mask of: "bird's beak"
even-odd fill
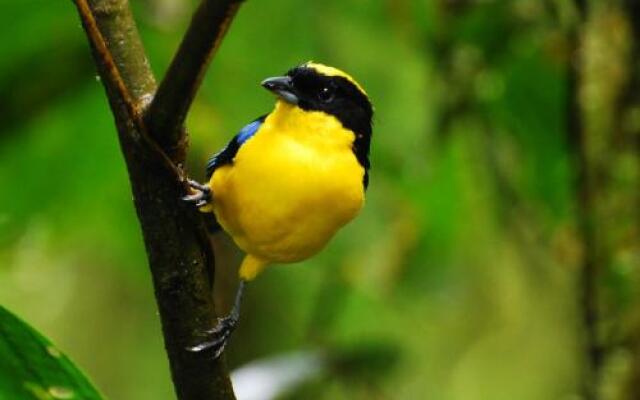
[[[261,82],[261,84],[263,87],[279,96],[284,101],[291,104],[298,104],[299,99],[295,92],[297,92],[293,86],[291,77],[287,76],[280,77],[274,77],[268,78]]]

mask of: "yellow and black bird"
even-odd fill
[[[252,280],[269,264],[299,262],[319,252],[338,230],[357,215],[362,206],[369,179],[369,150],[372,131],[372,105],[364,89],[349,75],[338,69],[314,62],[309,62],[293,68],[284,76],[265,79],[261,85],[278,96],[274,110],[246,125],[224,148],[210,159],[207,165],[208,184],[189,181],[195,192],[183,200],[194,203],[202,212],[212,212],[219,224],[246,254],[239,270],[240,284],[233,309],[227,317],[220,319],[209,340],[191,348],[192,352],[212,349],[216,358],[220,355],[238,320],[241,297],[245,282]]]

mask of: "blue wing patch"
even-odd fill
[[[241,129],[239,133],[237,134],[236,139],[239,145],[243,144],[247,140],[255,134],[264,121],[264,117],[262,117],[250,123]]]
[[[266,118],[266,114],[251,122],[240,130],[231,140],[226,147],[211,157],[208,161],[206,167],[206,174],[207,178],[210,178],[214,171],[220,166],[232,163],[241,145],[255,134],[263,123]]]

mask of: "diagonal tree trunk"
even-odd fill
[[[214,256],[201,219],[193,208],[182,204],[181,197],[188,193],[182,169],[187,147],[187,136],[183,126],[185,117],[209,62],[240,5],[241,0],[202,0],[166,76],[157,88],[151,71],[127,0],[74,0],[91,47],[95,63],[104,86],[115,121],[122,152],[127,165],[135,206],[142,230],[161,320],[165,344],[177,397],[182,400],[203,399],[235,399],[223,358],[214,360],[206,356],[190,353],[184,349],[202,340],[201,335],[215,326],[216,318],[211,294]]]

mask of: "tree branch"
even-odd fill
[[[116,15],[125,13],[129,9],[122,1],[119,6],[112,4],[110,9],[107,2],[92,1],[93,11],[86,0],[75,1],[81,20],[89,40],[104,86],[109,93],[109,97],[124,107],[130,120],[136,120],[138,113],[134,101],[129,92],[128,86],[124,81],[120,72],[116,65],[110,49],[98,26],[94,13],[104,15],[103,29],[106,33],[105,36],[115,38],[113,21]],[[140,76],[139,80],[145,82],[151,93],[155,90],[155,81],[150,70],[138,72]],[[134,51],[127,53],[120,51],[119,58],[123,61],[123,65],[129,65],[128,58]],[[138,52],[143,52],[140,41],[135,39],[130,42],[136,42],[132,47],[137,47]],[[120,19],[128,23],[133,23],[131,15],[126,15]],[[131,80],[136,80],[130,75],[132,71],[125,70],[125,75],[129,76]],[[125,27],[123,23],[121,28]]]
[[[587,366],[583,380],[583,397],[588,400],[596,399],[603,356],[603,352],[598,339],[598,300],[599,296],[598,285],[598,270],[596,262],[594,230],[592,218],[593,206],[593,192],[587,171],[588,167],[585,151],[585,136],[579,99],[580,67],[577,33],[573,33],[571,38],[573,59],[568,68],[567,84],[568,88],[567,117],[567,126],[568,142],[570,147],[574,172],[574,197],[578,229],[578,233],[584,253],[582,257],[579,283],[581,314],[585,335],[584,342]]]
[[[151,137],[148,132],[141,112],[156,88],[127,0],[74,0],[90,44],[96,65],[104,86],[115,121],[122,151],[126,162],[137,213],[141,226],[148,258],[175,390],[180,400],[207,399],[235,399],[224,362],[188,352],[184,348],[200,342],[204,333],[215,326],[216,317],[211,292],[213,253],[201,218],[193,208],[182,204],[180,198],[186,193],[181,172],[154,139],[177,138],[177,154],[186,153],[186,145],[174,132],[183,132],[182,128],[156,123]],[[212,50],[219,42],[230,20],[206,21],[207,24],[225,24],[217,29],[218,36],[210,37]],[[185,115],[201,76],[194,80],[191,92],[176,92],[173,97],[187,96],[189,100],[175,101],[185,104]],[[204,22],[195,18],[192,24]],[[202,65],[200,75],[207,65]]]
[[[167,153],[175,160],[182,162],[184,155],[182,151],[186,148],[184,143],[186,137],[183,128],[185,118],[211,58],[217,49],[240,5],[243,0],[203,0],[193,17],[189,27],[171,64],[153,100],[146,118],[150,130],[153,136]],[[161,130],[163,135],[158,134]]]

